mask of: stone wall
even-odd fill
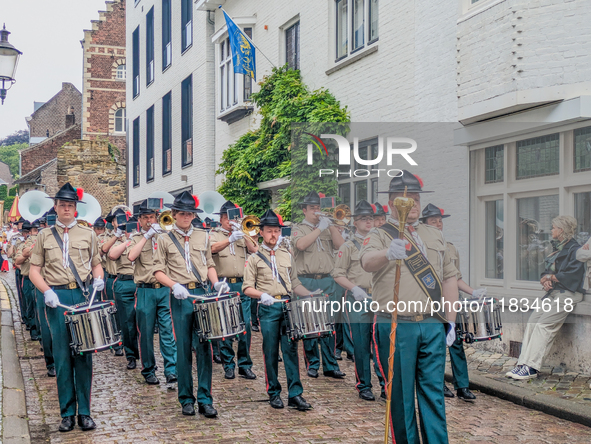
[[[57,182],[60,187],[69,182],[75,187],[81,187],[96,198],[102,206],[102,216],[106,216],[114,206],[126,203],[126,177],[125,165],[119,164],[116,159],[111,158],[108,149],[108,142],[102,141],[77,140],[60,148],[57,157]]]
[[[75,122],[81,122],[82,95],[73,84],[65,82],[61,84],[63,89],[50,99],[32,114],[28,122],[30,133],[30,137],[47,137],[47,132],[50,138],[58,133],[67,129],[66,122],[66,116],[69,112],[72,106],[74,110]]]
[[[56,158],[59,148],[66,143],[76,140],[80,138],[81,125],[79,123],[56,135],[20,152],[21,162],[20,176],[22,177],[37,168]]]

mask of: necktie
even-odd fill
[[[175,223],[173,227],[176,232],[181,235],[184,239],[184,249],[185,257],[186,269],[188,273],[192,273],[192,268],[189,242],[191,234],[193,233],[193,226],[186,232],[178,228]]]
[[[276,261],[276,255],[275,253],[278,248],[278,244],[272,249],[265,244],[261,244],[261,246],[270,253],[270,258],[272,273],[273,280],[277,281],[278,279],[278,274],[279,274]]]
[[[57,219],[56,225],[64,229],[63,239],[63,243],[62,260],[64,268],[69,268],[69,229],[73,228],[76,224],[76,220],[67,226],[58,220]]]

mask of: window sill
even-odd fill
[[[171,175],[172,173],[172,171],[170,171],[168,172],[162,173],[162,177],[166,177]]]
[[[325,73],[328,76],[366,57],[378,51],[378,45],[372,45],[361,51],[352,56],[351,55],[343,59],[335,66],[327,70]]]
[[[167,71],[171,68],[172,64],[171,62],[168,66],[164,67],[163,66],[162,73],[163,73]]]
[[[148,179],[147,178],[146,183],[150,183],[154,182],[154,178],[150,179]]]
[[[189,50],[191,49],[193,45],[192,46],[192,42],[191,45],[190,45],[183,50],[182,49],[181,56],[182,56]]]
[[[154,80],[150,81],[150,82],[146,84],[146,89],[150,87],[154,82]]]
[[[252,114],[253,110],[254,110],[254,106],[248,105],[238,105],[240,106],[235,106],[226,111],[225,111],[218,116],[217,119],[228,124],[229,125],[240,120],[246,116]]]
[[[193,163],[192,162],[188,164],[182,166],[181,169],[185,169],[193,166]]]
[[[480,4],[477,3],[473,4],[469,4],[464,6],[464,14],[457,19],[457,25],[487,10],[496,5],[505,1],[506,0],[480,0],[483,2]]]

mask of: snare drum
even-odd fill
[[[70,346],[74,355],[83,355],[87,353],[96,353],[100,351],[111,349],[115,346],[122,345],[121,338],[121,333],[118,327],[115,316],[116,310],[114,303],[109,301],[101,302],[96,301],[89,309],[87,303],[76,305],[74,310],[65,312],[65,320],[68,330],[70,338]]]
[[[302,339],[308,339],[329,336],[334,334],[334,321],[328,313],[328,294],[320,294],[322,295],[292,296],[290,302],[284,303],[284,311],[287,323],[287,334],[290,341],[296,341]]]
[[[201,342],[225,340],[226,338],[237,337],[242,334],[246,335],[245,324],[241,308],[240,294],[237,292],[232,292],[219,296],[215,293],[200,295],[202,297],[210,297],[212,300],[194,300],[194,312],[195,328]]]
[[[481,300],[477,298],[468,298],[462,301],[466,310],[458,313],[457,318],[457,326],[458,334],[467,344],[496,339],[502,340],[501,308],[498,300],[493,298],[485,298]]]

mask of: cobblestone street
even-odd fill
[[[79,428],[65,434],[57,432],[60,420],[55,379],[47,377],[39,343],[28,340],[28,334],[21,325],[14,298],[11,294],[18,351],[25,384],[31,442],[74,443],[185,442],[215,443],[258,442],[297,442],[312,443],[335,442],[357,443],[364,442],[383,443],[384,401],[364,402],[359,399],[354,388],[354,365],[345,359],[340,366],[347,374],[346,380],[342,381],[321,377],[316,380],[303,376],[304,396],[315,407],[312,411],[301,413],[290,409],[274,410],[267,403],[262,359],[260,334],[254,332],[252,350],[256,380],[248,381],[241,378],[225,381],[221,365],[215,365],[213,386],[214,404],[220,413],[217,420],[206,419],[202,416],[183,417],[174,391],[165,385],[149,386],[144,383],[139,369],[126,371],[126,360],[105,352],[94,356],[92,413],[98,427],[95,431],[81,432]],[[446,400],[449,436],[452,443],[560,443],[571,442],[586,443],[591,441],[591,428],[553,417],[485,394],[477,393],[477,403],[468,404],[455,398]],[[157,375],[163,380],[161,357],[157,355],[159,370]],[[285,384],[284,372],[280,369],[281,383]],[[10,285],[12,276],[4,275]]]

